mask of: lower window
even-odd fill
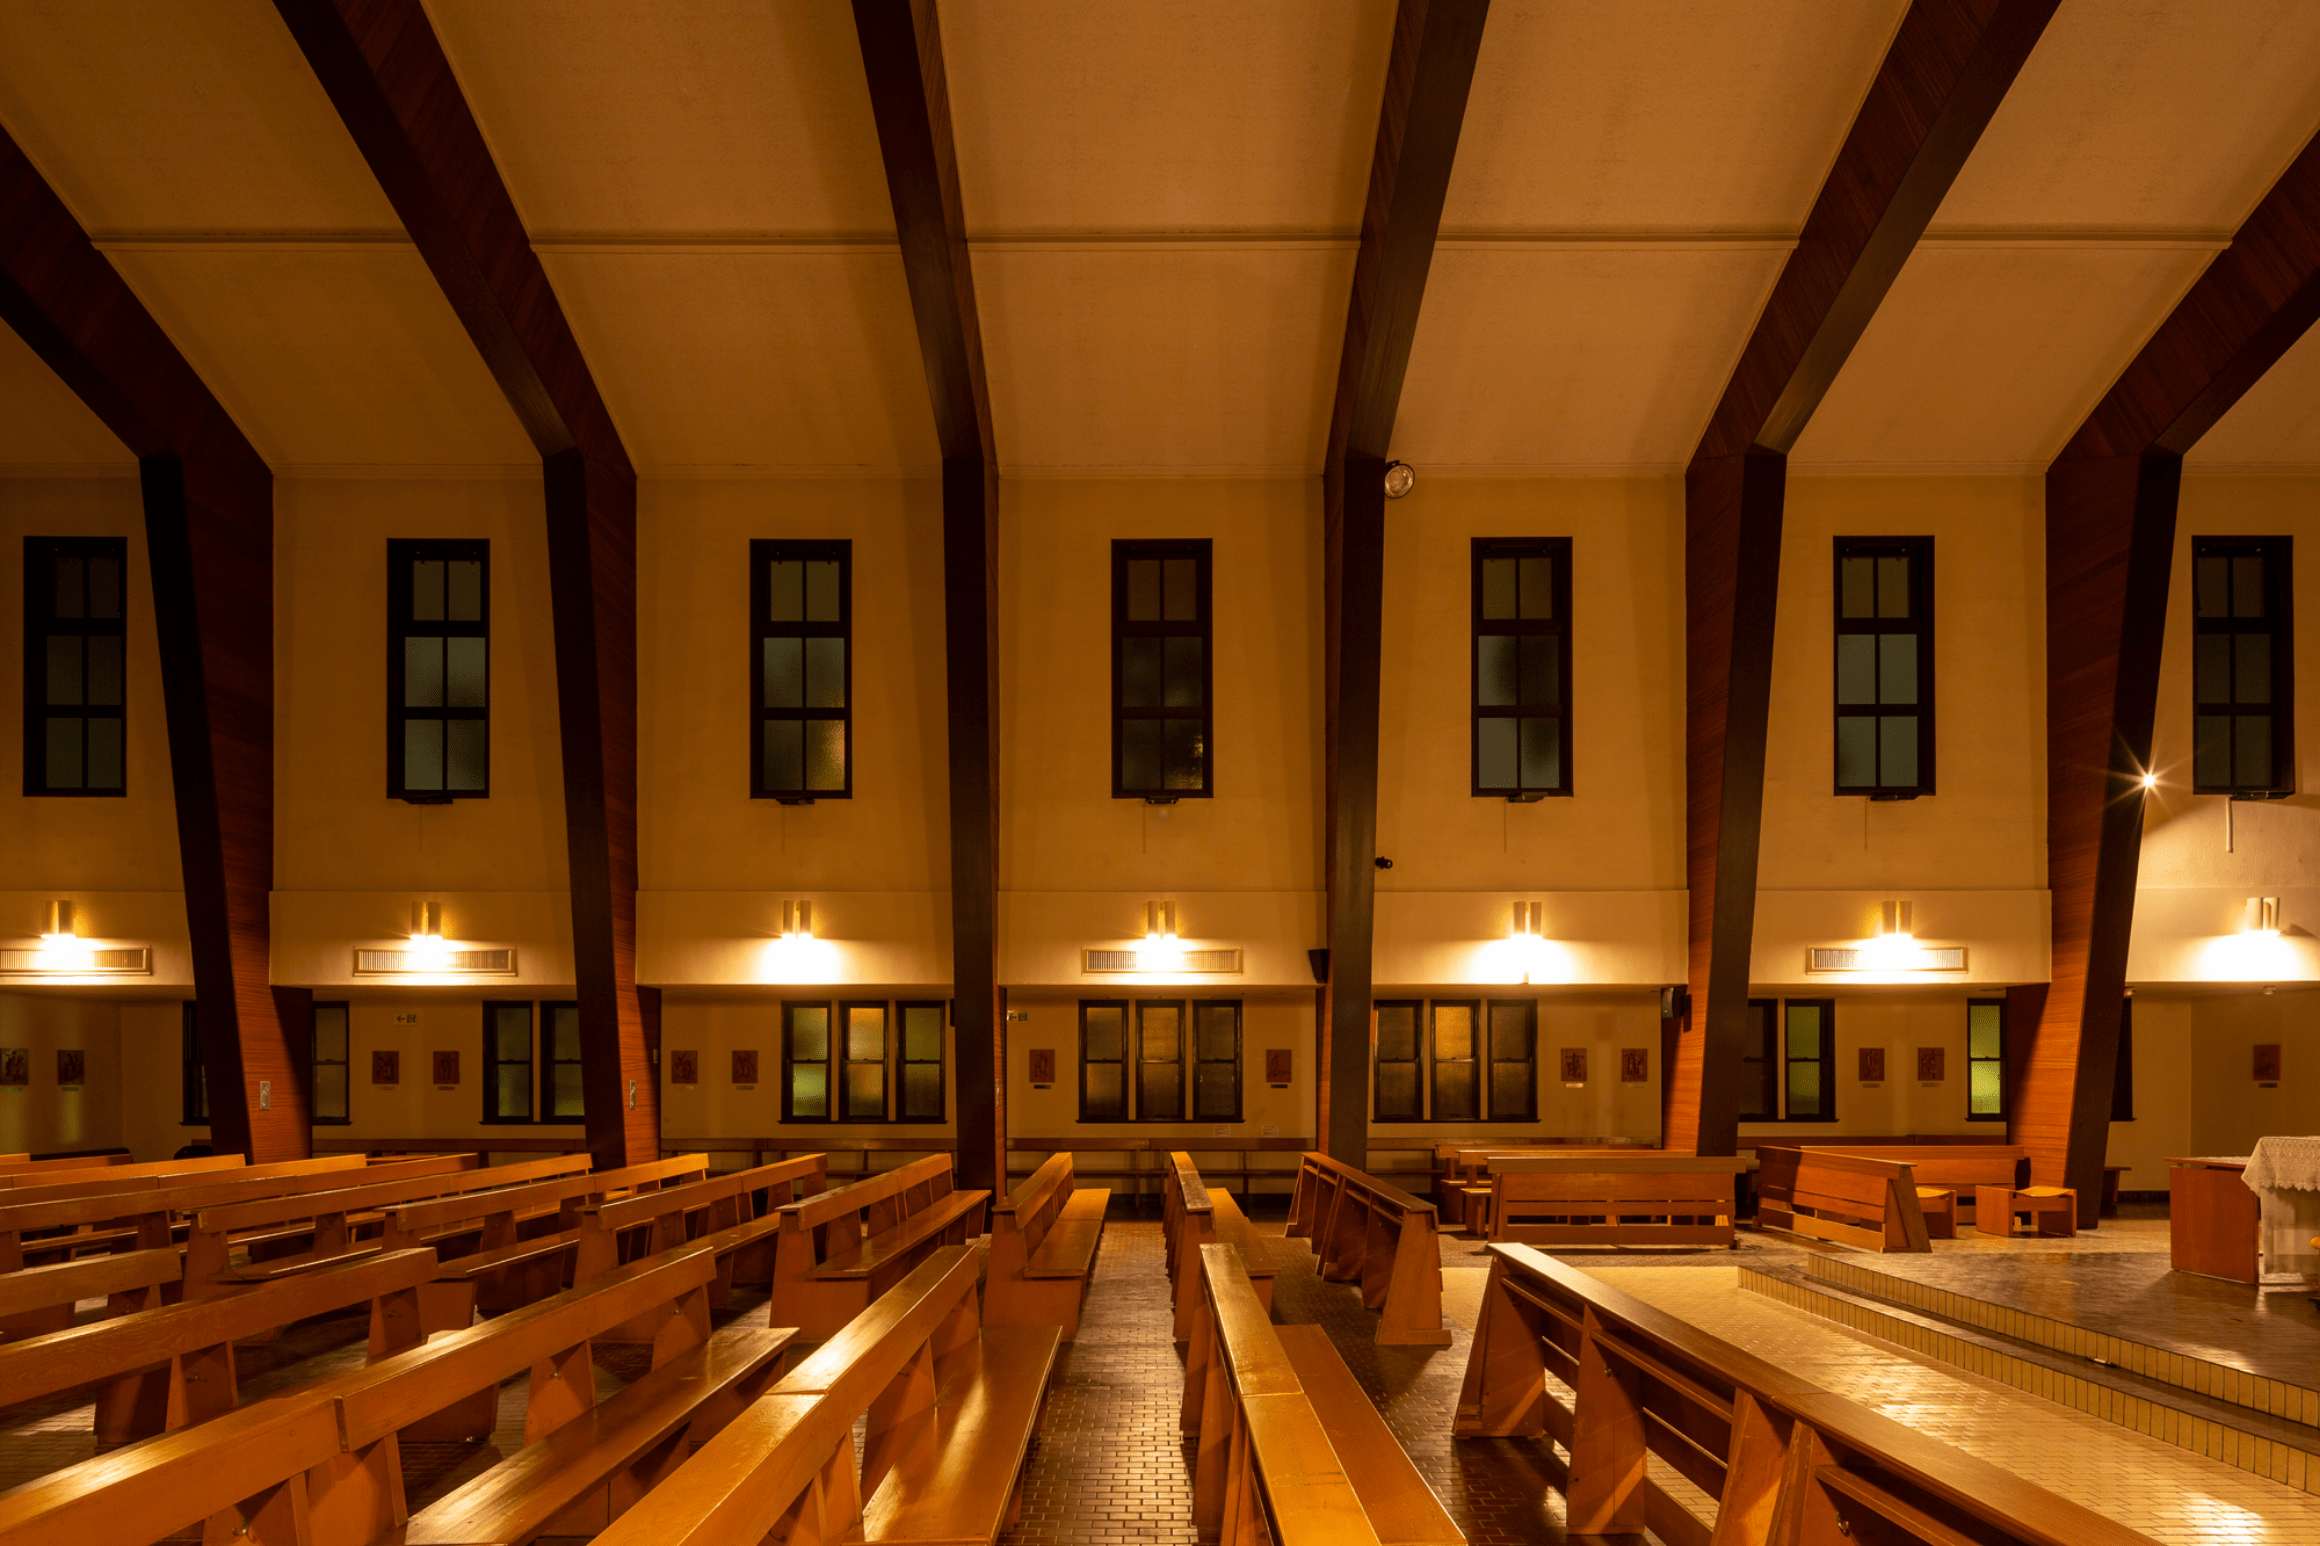
[[[1147,1000],[1082,1000],[1080,1006],[1080,1121],[1085,1122],[1238,1122],[1242,1112],[1242,1003],[1238,1000],[1151,999]]]
[[[791,1001],[782,1007],[783,1115],[784,1122],[913,1123],[942,1122],[946,1115],[945,1052],[949,1006],[943,1001],[880,1001]]]
[[[1521,1000],[1388,1000],[1377,1003],[1373,1021],[1373,1122],[1528,1122],[1537,1120],[1537,1001]]]
[[[316,1002],[312,1004],[312,1060],[311,1121],[317,1125],[344,1125],[350,1122],[350,1024],[349,1005],[346,1001]]]

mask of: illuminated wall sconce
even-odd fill
[[[2277,939],[2280,934],[2279,897],[2251,897],[2246,899],[2245,929],[2247,933],[2268,939]]]
[[[79,916],[76,904],[69,900],[55,900],[47,905],[41,937],[44,946],[54,947],[72,944],[79,938]]]
[[[422,901],[413,903],[410,937],[413,943],[423,949],[440,948],[443,942],[443,916],[441,903]]]
[[[1147,901],[1146,908],[1145,944],[1149,948],[1162,948],[1176,946],[1178,938],[1174,906],[1172,902]]]
[[[1512,906],[1509,938],[1517,940],[1536,940],[1543,936],[1543,904],[1536,901],[1515,901]]]
[[[1880,905],[1879,937],[1905,945],[1912,943],[1914,938],[1913,917],[1913,903],[1906,900],[1885,900]]]
[[[89,948],[80,944],[84,920],[75,902],[58,899],[46,904],[37,948],[0,948],[0,980],[119,977],[151,975],[152,969],[151,947]]]
[[[785,901],[781,902],[781,938],[785,941],[810,941],[814,939],[813,905],[809,900]]]
[[[1963,971],[1967,966],[1965,947],[1918,947],[1914,935],[1914,906],[1910,900],[1890,899],[1879,902],[1873,939],[1858,947],[1808,947],[1806,967],[1807,973],[1856,972],[1871,973]]]

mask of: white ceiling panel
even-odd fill
[[[1914,252],[1792,454],[1793,464],[1883,464],[2024,467],[2049,461],[2212,258],[2212,249],[2185,243],[1931,243]]]
[[[1352,245],[1334,243],[1117,245],[1013,244],[975,249],[976,281],[1002,471],[1311,472],[1319,468],[1351,281]]]
[[[1687,461],[1788,252],[1786,243],[1676,243],[1653,248],[1624,244],[1458,244],[1436,251],[1393,438],[1394,452],[1421,469],[1666,467]]]
[[[1188,231],[1354,232],[1360,223],[1395,8],[1391,0],[1145,0],[1097,5],[1081,0],[948,0],[940,10],[963,202],[971,234],[1077,231],[1181,232]]]
[[[0,326],[0,465],[18,466],[127,465],[135,461],[128,450],[10,327]]]
[[[542,255],[558,295],[613,413],[631,457],[640,467],[765,465],[826,471],[932,469],[941,462],[900,257],[893,248],[837,251],[772,248],[553,249]]]
[[[2320,465],[2320,329],[2309,330],[2196,445],[2185,461],[2197,465]]]
[[[600,0],[577,12],[569,0],[426,0],[435,28],[526,224],[533,235],[633,233],[892,234],[893,220],[851,9],[843,0]]]

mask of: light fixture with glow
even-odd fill
[[[79,917],[76,904],[68,899],[49,902],[41,938],[45,947],[65,946],[76,942],[79,936]]]
[[[1388,461],[1384,473],[1383,486],[1385,497],[1398,500],[1406,496],[1413,490],[1415,482],[1415,472],[1408,464],[1399,460]]]
[[[786,941],[811,941],[815,937],[811,900],[785,901],[781,905],[781,938]]]
[[[443,944],[442,906],[440,902],[414,902],[410,937],[413,943],[425,947],[439,947]]]
[[[1173,902],[1147,902],[1145,941],[1148,946],[1175,945],[1178,940]]]
[[[1518,901],[1513,902],[1510,926],[1510,938],[1518,940],[1541,938],[1543,929],[1543,904],[1536,901]]]
[[[2280,936],[2279,897],[2251,897],[2246,899],[2246,933],[2268,939],[2276,939]]]
[[[1914,944],[1913,903],[1906,900],[1886,900],[1881,903],[1879,937],[1906,947]]]
[[[2157,775],[2153,772],[2145,772],[2140,779],[2141,788],[2146,791],[2155,790],[2158,784]]]

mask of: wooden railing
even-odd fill
[[[1529,1247],[1493,1243],[1491,1272],[1455,1421],[1459,1437],[1550,1436],[1568,1451],[1567,1528],[1572,1536],[1652,1533],[1669,1546],[1902,1546],[2153,1546],[2149,1538],[1998,1467],[1839,1396]],[[1646,1457],[1658,1458],[1714,1501],[1714,1517],[1701,1519],[1649,1476]]]
[[[1381,1312],[1374,1338],[1379,1345],[1447,1346],[1453,1339],[1442,1318],[1442,1281],[1435,1206],[1322,1153],[1303,1154],[1286,1236],[1308,1238],[1319,1257],[1317,1270],[1325,1280],[1358,1282],[1365,1308]]]

